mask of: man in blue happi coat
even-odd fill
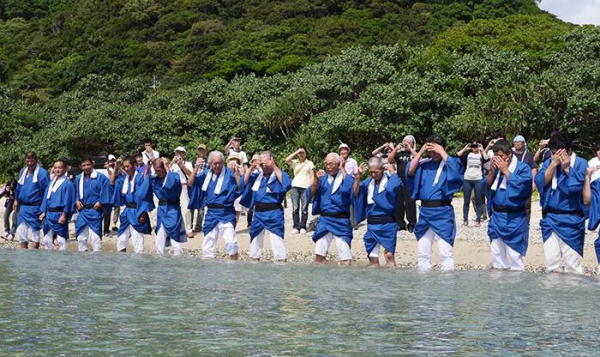
[[[137,254],[142,253],[144,249],[144,235],[150,232],[148,211],[154,210],[154,203],[152,199],[152,191],[147,187],[149,183],[144,180],[144,174],[137,171],[135,159],[131,157],[126,157],[122,162],[122,167],[123,173],[119,175],[121,163],[117,160],[117,165],[111,175],[110,182],[114,189],[113,201],[113,205],[117,207],[126,206],[119,216],[120,224],[117,234],[117,250],[121,252],[126,252],[128,241],[131,239],[134,251]]]
[[[52,171],[54,178],[47,188],[45,194],[41,207],[42,212],[39,218],[43,221],[44,243],[46,249],[53,249],[54,234],[60,251],[67,251],[67,241],[69,236],[68,227],[72,215],[75,211],[75,185],[67,178],[67,163],[62,159],[55,162]]]
[[[285,199],[286,194],[291,188],[291,180],[288,174],[279,169],[270,151],[263,151],[260,156],[260,160],[253,161],[249,171],[244,175],[244,192],[240,203],[247,208],[254,208],[254,215],[249,232],[251,241],[250,248],[250,258],[254,260],[261,260],[263,248],[265,231],[268,230],[274,261],[287,262],[287,253],[284,239],[284,212],[282,203]]]
[[[188,184],[192,189],[192,197],[190,198],[189,209],[202,209],[207,208],[203,229],[204,239],[202,246],[203,259],[214,259],[218,236],[222,236],[225,242],[225,249],[231,260],[238,260],[238,244],[235,232],[236,218],[234,202],[241,194],[244,187],[239,165],[232,160],[230,163],[231,167],[224,167],[224,155],[218,151],[211,151],[208,157],[208,169],[199,172],[199,165],[195,168],[194,172],[190,177]]]
[[[491,160],[489,172],[487,176],[487,185],[490,193],[488,202],[491,218],[488,228],[488,235],[491,241],[491,253],[492,267],[496,269],[504,269],[520,271],[524,270],[524,257],[528,248],[529,226],[526,211],[526,205],[532,194],[532,171],[529,165],[517,159],[512,150],[510,143],[506,140],[499,140],[494,143],[492,148],[494,155]]]
[[[42,223],[39,219],[41,212],[40,208],[48,185],[50,181],[49,173],[43,168],[39,166],[36,152],[30,151],[25,154],[26,167],[21,170],[19,176],[17,183],[15,199],[13,206],[13,211],[18,211],[17,222],[17,229],[16,233],[22,248],[28,248],[28,232],[31,231],[32,239],[33,240],[32,247],[36,249],[39,248],[41,238],[40,231],[42,228]]]
[[[552,156],[543,163],[541,170],[535,176],[535,181],[540,197],[543,218],[540,222],[544,244],[545,263],[547,272],[559,271],[563,257],[565,262],[564,271],[579,274],[584,273],[581,264],[585,234],[585,222],[587,214],[587,208],[583,205],[582,193],[586,172],[588,165],[586,160],[576,156],[572,149],[572,141],[570,135],[565,132],[557,132],[548,143]]]
[[[344,265],[351,265],[352,255],[350,244],[353,237],[353,232],[350,217],[350,210],[354,188],[354,176],[346,174],[343,161],[338,153],[329,153],[325,159],[325,171],[320,170],[311,175],[311,187],[307,192],[313,200],[312,215],[320,215],[318,221],[316,229],[312,236],[312,240],[316,243],[315,250],[315,263],[320,264],[326,264],[326,256],[332,241],[336,242],[340,263]]]
[[[461,188],[463,183],[460,159],[449,156],[445,149],[447,141],[439,135],[435,134],[429,137],[424,145],[418,153],[414,152],[413,159],[407,167],[407,184],[414,200],[421,200],[419,219],[414,231],[418,241],[418,270],[427,270],[431,269],[431,257],[433,241],[437,240],[440,254],[441,270],[454,270],[453,246],[456,234],[455,214],[452,205],[452,200],[455,193]],[[429,154],[429,158],[420,160],[425,152]]]
[[[186,229],[181,210],[180,201],[180,197],[182,188],[179,175],[170,171],[168,159],[163,158],[150,160],[145,173],[146,187],[151,190],[158,200],[157,220],[156,224],[155,233],[156,237],[155,244],[157,251],[160,255],[164,255],[166,247],[170,245],[173,247],[173,254],[176,256],[183,254],[183,250],[181,244],[187,242]],[[147,193],[143,193],[147,206],[151,206],[152,202],[152,196]]]
[[[102,237],[103,209],[111,206],[112,202],[112,189],[108,177],[96,171],[93,167],[94,163],[91,157],[83,157],[81,161],[81,168],[83,172],[77,176],[75,181],[76,193],[76,207],[79,213],[76,220],[75,227],[79,251],[87,251],[87,243],[90,243],[94,252],[101,252],[102,242]]]
[[[359,223],[367,219],[367,230],[363,239],[370,265],[378,266],[381,248],[383,248],[387,267],[395,267],[395,255],[397,232],[397,221],[395,217],[395,213],[399,192],[402,188],[402,181],[395,172],[389,175],[385,172],[383,159],[379,157],[372,157],[369,161],[368,169],[371,177],[360,183],[360,177],[367,169],[366,164],[360,165],[355,176],[354,187],[355,200],[354,205],[355,222]],[[393,171],[393,166],[389,166]]]

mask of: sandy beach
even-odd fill
[[[489,239],[487,235],[487,221],[482,222],[480,227],[472,227],[474,216],[472,209],[470,215],[470,226],[462,227],[462,197],[458,197],[453,200],[453,205],[457,219],[457,236],[454,247],[456,270],[487,269],[490,263],[490,256]],[[306,234],[291,234],[292,224],[291,202],[288,198],[288,204],[285,213],[286,239],[290,263],[312,263],[314,259],[314,244],[310,236],[312,232]],[[528,251],[525,260],[527,270],[531,272],[544,272],[543,248],[539,223],[541,212],[538,202],[534,201],[532,205],[532,212]],[[414,234],[399,230],[397,234],[396,262],[399,267],[409,268],[416,266],[417,258],[417,242]],[[583,264],[586,274],[591,275],[597,273],[597,263],[594,248],[594,241],[599,235],[595,232],[586,232],[586,237]],[[362,238],[366,230],[364,222],[354,233],[352,248],[354,259],[353,264],[366,266],[368,262]],[[237,237],[240,249],[240,260],[248,260],[249,236],[246,222],[246,218],[243,214],[237,227]],[[203,233],[195,233],[195,237],[184,244],[185,254],[200,257]],[[116,235],[113,231],[111,237],[103,237],[103,252],[116,252]],[[153,235],[146,235],[145,244],[145,254],[156,254]],[[77,250],[77,243],[74,238],[74,226],[72,222],[70,226],[71,235],[67,248],[72,251]],[[0,248],[18,248],[19,244],[16,239],[12,242],[0,239]],[[218,254],[220,259],[226,259],[223,240],[218,240]],[[265,252],[263,260],[271,260],[269,241],[265,238]],[[330,264],[337,264],[336,249],[334,245],[330,251]],[[433,264],[435,270],[439,261],[437,254],[437,245],[434,244]],[[3,222],[0,222],[0,232],[4,232]],[[0,214],[4,214],[4,204],[0,209]],[[167,254],[172,254],[168,248]],[[129,246],[128,251],[134,250]],[[383,264],[383,257],[379,259]]]

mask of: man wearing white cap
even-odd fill
[[[186,228],[186,233],[188,238],[193,238],[191,213],[188,208],[189,198],[189,192],[187,186],[188,179],[194,170],[191,162],[185,160],[186,150],[184,146],[178,146],[175,150],[175,155],[170,164],[170,171],[179,175],[182,188],[180,198],[181,209]]]
[[[522,135],[517,135],[513,140],[513,146],[514,144],[513,152],[518,161],[522,162],[529,166],[532,172],[532,189],[535,189],[535,184],[534,179],[537,172],[538,166],[535,161],[533,154],[527,150],[525,139]],[[528,223],[530,222],[531,212],[531,196],[527,201],[525,205],[526,214]]]

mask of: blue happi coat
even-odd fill
[[[86,226],[102,239],[103,210],[111,207],[113,194],[109,179],[104,175],[93,170],[89,177],[86,177],[84,173],[79,174],[75,179],[76,199],[84,205],[84,208],[79,211],[75,226],[77,236],[81,235]],[[102,208],[97,210],[91,207],[97,202],[101,202]],[[81,192],[81,183],[83,179],[83,192]]]
[[[17,219],[17,224],[26,223],[33,230],[38,231],[42,229],[42,222],[38,219],[41,213],[40,206],[43,200],[46,189],[50,181],[49,173],[43,168],[38,166],[37,180],[35,177],[35,172],[30,174],[27,173],[28,168],[26,167],[20,171],[19,178],[23,175],[26,175],[23,182],[17,182],[16,193],[16,198],[19,204],[19,209]]]
[[[242,193],[244,187],[243,182],[243,177],[240,178],[240,184],[238,188],[233,172],[225,166],[222,170],[222,184],[220,192],[214,193],[220,176],[211,174],[211,169],[207,169],[197,175],[192,188],[190,200],[188,207],[190,210],[195,209],[203,209],[210,205],[221,205],[225,208],[208,208],[207,212],[204,218],[203,232],[206,235],[216,227],[218,223],[231,223],[235,228],[236,224],[236,218],[234,206],[234,202]],[[206,190],[203,190],[205,180],[210,173],[212,177],[206,186]]]
[[[461,166],[460,159],[448,156],[437,183],[434,185],[436,175],[438,168],[443,161],[437,162],[430,159],[421,160],[413,177],[409,176],[408,171],[411,164],[407,165],[407,184],[413,200],[430,201],[452,201],[454,194],[463,186],[463,179],[461,173]],[[414,231],[417,239],[421,239],[430,228],[440,237],[449,244],[453,246],[456,234],[455,216],[453,207],[451,206],[433,207],[420,207],[419,219]]]
[[[589,215],[588,230],[593,231],[597,229],[600,224],[600,178],[590,183],[591,193],[591,198],[589,210]],[[598,237],[595,241],[595,250],[598,262],[600,262],[600,233]]]
[[[150,188],[159,201],[157,213],[157,219],[155,233],[157,233],[163,226],[168,237],[179,243],[183,243],[187,242],[187,237],[180,204],[160,204],[160,200],[166,200],[174,203],[179,202],[182,188],[179,175],[168,171],[164,178],[148,174],[145,179],[150,182],[141,186]],[[143,193],[147,206],[150,207],[151,195]]]
[[[120,214],[120,225],[118,231],[119,236],[123,234],[127,229],[130,226],[138,232],[145,234],[149,233],[149,219],[148,215],[144,224],[139,223],[139,218],[155,208],[152,196],[152,191],[149,187],[149,182],[144,180],[144,176],[136,171],[134,176],[131,180],[127,174],[119,176],[115,182],[113,200],[113,206],[125,206],[128,204],[136,204],[137,208],[130,207],[125,207]]]
[[[69,235],[68,230],[68,225],[75,210],[75,200],[76,196],[74,184],[65,176],[63,176],[64,179],[56,189],[55,186],[60,182],[58,178],[55,178],[53,182],[47,187],[41,207],[40,206],[41,211],[46,213],[43,225],[43,231],[46,235],[51,229],[59,236],[68,240]],[[58,224],[59,220],[63,213],[66,213],[66,220],[64,224]],[[48,192],[50,192],[50,196],[48,199]]]
[[[368,256],[379,243],[388,252],[395,253],[397,233],[397,223],[395,219],[395,211],[397,203],[398,191],[402,189],[402,181],[395,172],[388,177],[384,175],[379,184],[374,183],[372,178],[369,178],[360,183],[358,196],[355,196],[354,205],[354,212],[355,220],[357,224],[371,216],[382,216],[391,218],[394,221],[380,224],[368,224],[364,239],[365,246]],[[368,203],[369,185],[373,182],[373,190],[372,203]],[[386,186],[382,187],[383,183]]]
[[[316,229],[312,236],[312,240],[316,242],[325,235],[329,233],[341,238],[350,246],[353,236],[353,232],[350,219],[346,218],[328,217],[321,215],[324,212],[333,213],[350,213],[350,207],[352,203],[354,179],[353,175],[346,175],[336,192],[332,192],[335,179],[329,184],[328,179],[331,175],[326,174],[319,179],[318,185],[314,196],[312,210],[312,215],[320,215]],[[306,193],[310,198],[310,186]],[[342,175],[341,170],[336,175]]]
[[[531,196],[532,192],[532,175],[531,168],[526,164],[517,160],[513,155],[513,160],[516,160],[516,166],[513,172],[510,173],[508,180],[501,174],[497,185],[489,190],[488,212],[490,212],[491,218],[488,227],[488,235],[490,240],[499,239],[509,247],[520,254],[524,256],[528,247],[529,227],[524,206],[526,202]],[[493,207],[503,210],[510,212],[496,212]],[[499,170],[494,171],[495,178]],[[505,180],[505,189],[502,184]]]
[[[281,173],[283,182],[280,182],[274,174],[262,177],[260,184],[255,191],[255,185],[256,181],[261,174],[260,172],[255,172],[249,177],[249,181],[245,185],[244,192],[240,201],[242,205],[248,208],[254,207],[258,203],[281,204],[285,198],[286,194],[291,188],[291,180],[288,174],[284,172]],[[265,229],[274,234],[280,237],[284,238],[284,213],[283,208],[261,212],[255,210],[251,225],[249,232],[251,241]]]
[[[587,214],[587,208],[583,205],[582,195],[583,185],[588,164],[584,159],[576,157],[573,165],[569,170],[569,176],[559,167],[556,168],[556,179],[557,184],[556,189],[552,189],[552,179],[546,186],[544,183],[544,176],[548,167],[553,159],[549,158],[543,164],[541,170],[536,174],[535,181],[540,197],[540,203],[545,217],[540,222],[542,232],[542,236],[544,243],[554,231],[567,245],[583,257],[583,251],[585,235],[585,222]],[[552,213],[548,211],[558,211],[563,213]]]

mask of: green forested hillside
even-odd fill
[[[406,42],[412,45],[427,45],[435,35],[449,27],[476,19],[498,18],[513,14],[540,14],[534,0],[360,0],[63,0],[0,0],[0,81],[21,89],[43,90],[53,95],[69,89],[86,74],[117,74],[121,76],[158,76],[165,87],[188,84],[203,78],[231,78],[235,75],[254,73],[258,75],[284,73],[315,63],[354,45],[382,45]]]
[[[35,59],[23,56],[0,89],[0,165],[6,174],[21,167],[25,149],[37,149],[45,165],[58,156],[76,157],[105,150],[121,155],[138,150],[142,139],[148,137],[155,139],[159,151],[169,153],[178,145],[193,146],[203,141],[212,149],[221,149],[231,136],[242,136],[248,153],[268,148],[281,157],[298,145],[307,145],[312,159],[319,161],[342,140],[355,149],[355,155],[360,161],[384,141],[396,141],[409,132],[420,141],[434,132],[447,136],[452,151],[462,147],[467,139],[486,139],[494,130],[503,129],[510,135],[522,134],[531,142],[545,138],[552,129],[569,129],[577,138],[577,151],[585,153],[600,136],[596,125],[600,111],[600,28],[569,25],[538,11],[533,0],[521,2],[524,14],[449,21],[434,30],[433,12],[429,12],[421,34],[399,31],[408,41],[379,41],[346,48],[336,55],[316,55],[308,62],[316,62],[291,71],[259,71],[235,75],[215,75],[219,70],[184,74],[170,61],[163,75],[156,75],[164,84],[169,77],[174,81],[155,89],[150,88],[152,71],[144,71],[141,64],[145,57],[139,57],[139,66],[123,65],[77,74],[62,92],[55,87],[20,86],[15,81],[25,75],[41,79],[40,68],[24,69]],[[474,2],[429,1],[405,7],[411,11],[438,6],[440,12],[463,6],[472,6]],[[475,9],[484,4],[505,14],[507,8],[490,4],[507,4],[499,0],[475,2]],[[43,21],[52,10],[46,9],[28,21]],[[118,63],[119,59],[106,53],[106,62]],[[348,6],[339,17],[361,8]],[[219,53],[233,45],[228,42],[217,48]],[[382,2],[386,4],[413,4],[407,1]],[[188,53],[183,50],[178,57],[182,62]],[[293,45],[287,40],[282,42],[284,48]],[[143,32],[141,28],[130,27],[130,31]],[[224,1],[214,1],[225,9]],[[65,69],[62,74],[77,73]]]

